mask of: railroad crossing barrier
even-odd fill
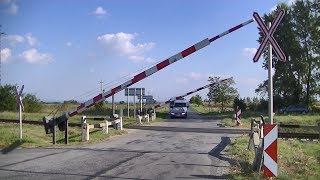
[[[50,133],[51,126],[55,125],[59,125],[59,124],[80,113],[98,103],[103,101],[107,98],[112,96],[117,93],[146,78],[172,64],[198,51],[209,45],[218,39],[243,27],[253,22],[254,22],[253,18],[248,20],[229,29],[211,38],[206,38],[191,46],[164,60],[136,75],[131,79],[107,91],[101,93],[97,95],[91,99],[81,103],[78,107],[66,112],[60,116],[52,118],[50,123],[49,117],[43,118],[44,127],[46,133]]]
[[[106,134],[108,134],[109,130],[109,126],[113,126],[113,128],[119,130],[123,130],[123,124],[122,117],[120,117],[116,114],[114,114],[112,118],[91,118],[84,116],[81,117],[81,123],[82,135],[81,137],[82,141],[89,141],[90,129],[97,128],[101,128],[103,133]],[[87,120],[101,120],[104,122],[97,124],[91,124],[87,123]]]

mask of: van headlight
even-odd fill
[[[185,115],[185,112],[182,112],[182,115]]]
[[[172,115],[176,114],[172,112],[170,114]]]

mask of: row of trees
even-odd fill
[[[3,111],[13,111],[17,109],[17,104],[16,99],[17,101],[15,86],[11,85],[6,85],[4,86],[0,86],[0,112]],[[41,102],[35,95],[26,93],[28,94],[23,94],[23,103],[25,112],[37,112],[41,110],[42,106]]]
[[[276,10],[263,16],[264,22],[272,22],[276,15],[277,9],[283,9],[287,12],[274,35],[275,38],[283,50],[287,57],[287,61],[284,63],[278,60],[274,53],[273,58],[273,65],[275,72],[273,77],[274,87],[274,97],[277,102],[286,105],[303,103],[309,106],[311,102],[315,101],[319,97],[320,91],[320,16],[320,0],[297,0],[293,5],[289,6],[285,3],[279,4]],[[255,91],[263,95],[267,94],[268,86],[268,80],[263,81]],[[267,51],[264,54],[264,59],[263,68],[268,69]],[[260,36],[258,40],[260,42],[263,40],[264,36],[260,28],[259,30]]]

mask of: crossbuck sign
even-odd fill
[[[253,13],[253,16],[255,20],[258,24],[265,36],[265,37],[255,55],[253,59],[254,62],[257,62],[259,59],[268,42],[271,43],[272,47],[274,48],[277,55],[280,60],[284,62],[286,61],[286,57],[284,53],[278,44],[273,36],[274,33],[279,24],[285,13],[285,11],[284,10],[280,10],[277,15],[275,19],[274,19],[270,28],[269,30],[260,17],[258,13],[256,12]]]

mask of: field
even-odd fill
[[[320,122],[320,113],[309,113],[307,114],[291,114],[285,115],[275,114],[274,117],[274,123],[294,124],[307,125],[318,125]],[[219,108],[210,108],[202,106],[199,106],[193,105],[192,108],[201,114],[207,116],[220,116],[221,118],[221,122],[230,127],[234,127],[236,126],[234,120],[234,112],[232,108],[228,108],[225,112],[221,112],[220,113]],[[251,121],[252,119],[259,120],[261,115],[263,116],[266,122],[268,122],[268,116],[267,112],[258,112],[244,111],[241,116],[241,123],[242,123],[241,127],[251,128],[250,127]]]
[[[278,179],[319,179],[320,175],[320,145],[319,141],[303,141],[296,139],[288,140],[278,139],[278,170],[279,174]],[[254,157],[254,152],[247,150],[249,139],[249,135],[243,135],[243,136],[235,140],[227,151],[234,161],[228,179],[260,179],[262,178],[260,174],[252,171],[252,164]],[[308,114],[301,114],[281,115],[275,114],[274,119],[275,123],[293,124],[306,125],[318,125],[320,122],[320,113],[310,113]],[[224,113],[220,112],[218,108],[211,108],[200,106],[192,106],[193,109],[204,115],[213,116],[217,116],[221,118],[221,123],[230,127],[237,127],[233,118],[234,112],[230,109]],[[258,113],[260,112],[243,112],[241,120],[242,123],[241,128],[250,128],[251,119],[260,120],[260,115],[263,115],[266,121],[268,122],[268,117],[266,112]],[[289,129],[281,129],[278,131],[293,131]],[[310,132],[313,133],[320,133],[318,132]]]
[[[52,146],[52,134],[46,134],[43,125],[37,125],[23,124],[23,138],[21,143],[18,141],[19,137],[19,124],[7,123],[0,123],[0,130],[1,134],[0,139],[0,148],[4,148],[3,151],[8,151],[18,146],[23,147],[45,147]],[[103,134],[101,130],[96,129],[90,130],[90,141],[86,142],[81,142],[81,127],[69,127],[69,145],[73,145],[103,141],[115,135],[119,135],[127,133],[125,131],[119,131],[111,129],[108,134]],[[65,106],[46,104],[41,112],[37,113],[23,113],[23,120],[29,120],[38,121],[42,122],[42,117],[48,115],[53,110],[60,108],[60,113],[65,112],[73,108],[77,107],[77,105],[72,105],[70,104]],[[98,110],[94,108],[83,112],[79,115],[77,115],[69,119],[69,122],[80,123],[81,116],[85,115],[91,117],[105,117],[111,114],[111,110],[110,105],[105,105],[103,110]],[[126,112],[124,111],[123,123],[125,127],[134,125],[138,125],[135,120],[132,116],[128,118]],[[18,119],[17,112],[0,112],[0,119]],[[167,113],[167,108],[158,108],[157,111],[157,119],[152,122],[157,122],[161,121]],[[57,131],[57,146],[64,145],[64,132]],[[126,105],[117,105],[116,113],[119,113],[119,108],[126,108]],[[92,120],[87,122],[91,123],[99,123]]]

